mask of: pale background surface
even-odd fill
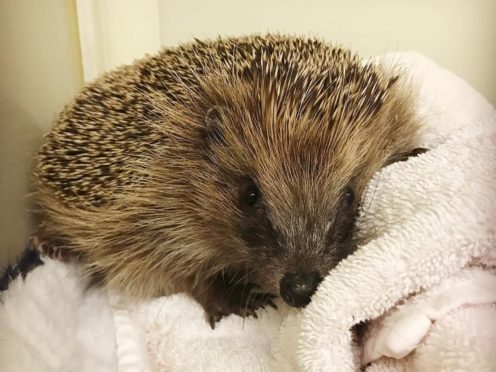
[[[47,131],[57,112],[61,110],[65,102],[80,89],[83,83],[78,40],[76,9],[74,4],[69,1],[7,0],[0,0],[0,266],[22,248],[30,231],[27,194],[29,189],[29,172],[32,156],[41,142],[42,134]]]
[[[318,36],[354,49],[366,57],[393,51],[417,50],[465,79],[495,104],[496,100],[496,75],[493,70],[496,65],[496,0],[347,0],[322,0],[306,1],[284,0],[180,0],[0,0],[0,209],[0,266],[23,247],[30,230],[28,202],[30,159],[62,106],[82,87],[84,80],[90,80],[106,70],[158,49],[161,45],[170,46],[195,37],[199,38],[272,31]]]

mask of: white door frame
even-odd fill
[[[92,81],[104,72],[123,64],[131,62],[135,59],[156,51],[160,48],[159,9],[159,0],[76,0],[81,53],[84,78],[85,82]]]

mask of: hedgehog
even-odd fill
[[[94,279],[136,300],[185,291],[202,306],[211,325],[229,314],[250,316],[279,297],[291,307],[306,307],[323,277],[358,247],[356,222],[360,207],[360,199],[373,175],[385,166],[419,152],[417,146],[420,125],[414,111],[414,95],[407,78],[395,67],[365,61],[349,50],[315,38],[268,34],[195,41],[159,52],[107,73],[83,89],[57,118],[37,156],[34,177],[40,220],[37,236],[79,261]]]

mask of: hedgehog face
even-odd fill
[[[361,192],[363,183],[355,183],[357,167],[354,147],[343,147],[332,131],[325,129],[313,132],[305,129],[321,125],[310,118],[301,117],[296,123],[287,118],[279,124],[250,116],[233,116],[229,110],[216,109],[207,113],[207,125],[209,129],[208,166],[218,185],[215,195],[223,195],[216,205],[209,204],[208,211],[216,211],[208,217],[210,221],[216,220],[222,240],[241,257],[239,261],[245,262],[246,270],[250,269],[249,278],[269,293],[278,293],[291,306],[300,307],[308,304],[322,278],[342,259],[354,250],[353,235],[359,202],[357,197]],[[340,149],[341,155],[332,154]],[[216,204],[213,198],[208,202]]]
[[[257,268],[257,280],[266,290],[278,292],[287,304],[297,307],[306,306],[323,277],[342,259],[354,250],[353,234],[358,203],[355,199],[354,192],[351,186],[347,186],[338,192],[337,200],[333,201],[325,197],[327,192],[331,194],[332,190],[313,181],[312,185],[294,185],[290,188],[282,184],[277,195],[277,187],[265,183],[263,178],[256,181],[250,179],[240,188],[239,207],[243,215],[238,228],[239,234],[251,256],[253,267]]]

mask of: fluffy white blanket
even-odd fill
[[[19,277],[11,282],[8,289],[0,294],[0,371],[286,371],[353,371],[363,367],[371,371],[496,370],[496,134],[496,112],[490,104],[462,80],[419,55],[409,53],[385,56],[386,60],[404,65],[418,84],[419,93],[418,110],[425,124],[422,146],[430,148],[430,152],[386,168],[373,179],[363,204],[367,207],[360,221],[362,229],[374,232],[374,239],[339,265],[323,282],[309,305],[302,311],[290,309],[278,302],[278,309],[261,310],[257,319],[233,316],[223,319],[212,331],[199,305],[184,295],[175,295],[128,307],[115,296],[98,289],[88,290],[76,267],[48,259],[24,278]],[[367,322],[367,330],[359,337],[350,329],[359,322]]]

